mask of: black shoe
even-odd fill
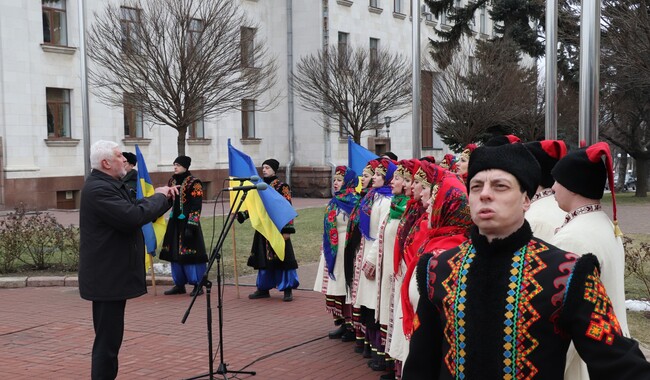
[[[371,358],[372,356],[372,350],[369,344],[367,342],[364,346],[363,352],[362,353],[364,358]]]
[[[328,333],[328,337],[331,339],[338,339],[342,337],[347,331],[347,326],[346,328],[345,324],[341,324],[338,329],[331,331]]]
[[[284,290],[284,294],[283,301],[285,302],[289,302],[293,300],[292,291],[292,289],[290,288]]]
[[[170,295],[181,294],[185,294],[186,292],[185,287],[183,286],[179,286],[175,285],[175,286],[168,290],[164,292],[164,295]]]
[[[381,378],[378,379],[383,380],[395,380],[395,372],[393,371],[390,372],[379,377]]]
[[[198,295],[202,295],[204,292],[202,288],[203,287],[199,287],[195,286],[195,287],[190,294],[190,296],[194,297],[197,292],[197,288],[198,290]]]
[[[386,369],[386,365],[385,358],[382,354],[381,356],[378,355],[376,359],[368,363],[368,366],[374,371],[385,371]]]
[[[346,342],[351,342],[356,340],[356,337],[355,332],[346,328],[346,330],[341,337],[341,341]]]
[[[268,290],[261,290],[257,289],[254,293],[249,294],[248,298],[250,299],[254,299],[269,298],[270,296],[270,294]]]
[[[363,339],[356,339],[356,335],[355,337],[355,345],[354,352],[357,353],[363,353],[364,351],[364,343]]]

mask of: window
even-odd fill
[[[370,63],[372,65],[376,63],[378,59],[379,41],[379,39],[374,38],[370,38],[369,43]]]
[[[422,5],[422,9],[425,15],[426,22],[427,21],[432,21],[434,20],[434,16],[430,9],[427,5]]]
[[[137,102],[135,98],[132,94],[125,93],[123,97],[124,125],[124,136],[128,138],[143,138],[143,114],[141,108],[137,106]]]
[[[370,105],[371,118],[370,116],[370,122],[373,127],[378,129],[380,128],[379,121],[379,110],[378,112],[379,104],[374,102]]]
[[[256,101],[252,100],[244,99],[242,102],[242,139],[251,139],[255,138],[255,105]]]
[[[138,52],[137,37],[137,28],[140,21],[140,9],[121,6],[121,18],[120,22],[122,30],[122,52]]]
[[[189,134],[189,137],[195,139],[203,139],[205,138],[204,127],[204,119],[202,114],[200,118],[191,124],[188,130]],[[203,109],[204,102],[203,98],[201,104]]]
[[[486,22],[486,7],[484,6],[483,5],[480,9],[480,26],[479,26],[481,35],[482,34],[486,34],[487,27]]]
[[[66,89],[50,88],[46,88],[46,101],[47,105],[46,109],[47,115],[47,124],[48,138],[71,138],[70,127],[70,90]]]
[[[477,69],[477,62],[476,57],[472,56],[469,56],[468,59],[468,72],[471,74],[475,73]]]
[[[421,93],[421,140],[423,149],[432,149],[434,145],[433,114],[433,88],[434,72],[423,70],[421,72],[421,85],[420,89]]]
[[[43,36],[43,42],[49,44],[67,46],[67,29],[65,0],[42,0]]]
[[[374,8],[378,8],[378,0],[369,0],[369,6]]]
[[[339,67],[346,68],[347,66],[348,49],[349,33],[342,32],[338,32],[338,43]]]
[[[203,22],[201,19],[197,19],[193,18],[189,22],[187,34],[187,43],[188,55],[190,55],[191,51],[199,48],[199,39],[202,33],[203,29]]]
[[[403,13],[402,4],[402,0],[394,0],[394,13]]]
[[[255,56],[254,51],[255,49],[254,40],[256,32],[256,28],[241,27],[241,67],[254,67],[255,63]]]
[[[345,117],[345,113],[341,112],[339,114],[339,138],[345,138],[350,135],[349,132],[349,123],[347,119]],[[349,100],[346,107],[345,104],[347,103],[343,103],[342,106],[345,106],[347,111],[351,106],[351,102]]]

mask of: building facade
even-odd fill
[[[89,30],[97,13],[101,13],[107,1],[83,2],[85,10],[80,11],[80,0],[0,0],[0,204],[9,209],[23,203],[27,209],[77,208],[87,166],[84,145],[102,139],[116,141],[123,151],[135,151],[135,143],[140,146],[155,186],[165,184],[172,172],[172,162],[177,155],[175,130],[167,126],[149,125],[136,110],[108,107],[88,90],[88,143],[84,139],[81,39],[80,18],[84,16],[85,28]],[[288,92],[290,72],[302,56],[313,53],[329,44],[345,44],[389,49],[411,57],[412,13],[410,0],[309,0],[291,1],[239,0],[240,5],[255,23],[255,34],[267,43],[278,64],[276,89],[271,93],[281,94],[274,109],[256,112],[254,104],[210,120],[205,120],[190,130],[185,153],[192,157],[192,172],[205,181],[207,198],[212,199],[222,187],[228,168],[227,140],[252,157],[256,165],[273,156],[281,162],[281,176],[288,177],[297,196],[329,196],[331,167],[347,163],[347,139],[336,131],[326,131],[319,121],[323,116],[301,109],[298,100]],[[362,136],[362,145],[378,153],[390,150],[402,157],[411,156],[412,129],[410,116],[390,124],[390,135],[385,128]],[[436,135],[427,108],[422,106],[422,155],[442,156],[449,151]],[[423,8],[418,11],[421,16],[421,48],[423,60],[427,60],[426,45],[429,38],[436,39],[434,28],[445,28],[445,17],[435,18]],[[486,12],[476,15],[476,38],[487,37],[493,29]],[[423,72],[423,79],[433,73]],[[433,94],[422,94],[423,99]]]

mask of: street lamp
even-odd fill
[[[390,129],[391,117],[389,116],[385,116],[384,120],[385,122],[386,133],[386,137],[389,139],[390,138],[389,133],[390,133]]]

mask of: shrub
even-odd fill
[[[631,276],[640,281],[644,288],[645,292],[645,299],[650,299],[650,269],[647,264],[650,262],[650,244],[642,241],[637,241],[633,243],[633,240],[626,236],[623,239],[625,248],[626,266],[625,268],[626,276]]]

